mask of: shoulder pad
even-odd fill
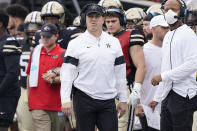
[[[15,37],[8,37],[5,42],[3,46],[3,48],[2,52],[7,55],[20,54],[21,54],[21,47],[19,43]]]
[[[67,27],[66,30],[72,30],[76,29],[76,27]]]
[[[82,32],[80,33],[81,32],[77,33],[71,35],[71,39],[75,38],[82,34]]]

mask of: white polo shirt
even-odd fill
[[[71,92],[72,84],[77,88],[85,93],[94,99],[105,100],[114,98],[118,94],[120,102],[127,102],[126,83],[126,66],[124,58],[120,44],[118,39],[110,35],[103,31],[101,35],[98,39],[92,35],[87,31],[86,32],[69,42],[69,44],[65,56],[64,62],[62,66],[60,74],[61,84],[61,97],[62,103],[69,102],[70,100],[70,96]]]
[[[168,32],[165,36],[163,41],[162,54],[162,59],[161,72],[162,82],[160,82],[159,88],[160,88],[162,92],[158,93],[154,98],[156,101],[160,101],[166,97],[171,89],[178,94],[183,97],[189,96],[190,99],[196,95],[197,93],[197,84],[196,77],[195,73],[197,69],[197,37],[193,30],[186,25],[184,24],[175,30],[171,31]]]

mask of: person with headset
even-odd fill
[[[61,84],[61,92],[62,110],[66,115],[70,115],[72,113],[71,92],[72,89],[73,101],[74,110],[76,118],[76,127],[77,131],[93,131],[96,125],[100,131],[118,131],[118,117],[122,117],[126,110],[127,95],[126,88],[126,67],[124,58],[119,41],[115,38],[103,31],[104,18],[105,10],[103,7],[96,4],[88,4],[81,10],[81,17],[85,17],[86,25],[87,28],[85,32],[76,38],[70,41],[65,55],[64,62],[61,68],[60,74]],[[118,94],[119,98],[119,103],[116,109],[115,98]]]
[[[170,29],[165,36],[163,41],[162,54],[161,74],[154,76],[150,82],[154,85],[158,85],[161,91],[158,95],[158,101],[162,101],[161,114],[161,131],[192,131],[193,115],[194,111],[197,110],[197,90],[196,73],[197,67],[197,45],[196,43],[197,39],[196,35],[192,29],[185,24],[183,24],[181,20],[187,16],[187,9],[184,1],[180,0],[169,0],[165,2],[164,7],[165,18],[168,24]]]
[[[139,30],[135,29],[131,30],[126,30],[125,27],[127,23],[126,21],[126,17],[122,10],[113,8],[106,10],[105,22],[107,29],[108,32],[114,36],[119,39],[122,49],[126,63],[126,70],[127,84],[130,88],[134,82],[134,89],[138,87],[139,85],[139,89],[143,81],[145,73],[145,63],[144,56],[143,52],[142,47],[144,44],[144,37]],[[131,124],[127,122],[130,115],[128,110],[127,116],[125,116],[126,120],[120,120],[119,122],[120,126],[124,123],[124,129],[122,126],[122,129],[120,128],[119,130],[125,130],[127,129],[127,124],[125,124],[126,123]]]

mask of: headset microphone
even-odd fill
[[[179,19],[181,18],[178,16],[174,16],[174,18]]]

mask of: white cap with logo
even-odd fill
[[[169,26],[163,15],[159,15],[154,17],[153,17],[150,22],[150,29],[152,29],[152,27],[160,26],[164,27],[168,27]]]

